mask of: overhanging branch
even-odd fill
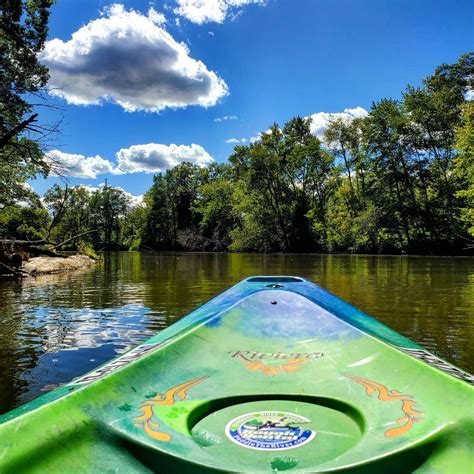
[[[8,145],[11,140],[25,129],[32,123],[35,121],[38,116],[39,115],[35,113],[27,119],[16,126],[0,138],[0,149]]]

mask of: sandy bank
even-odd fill
[[[97,261],[85,255],[73,255],[66,258],[50,257],[38,257],[30,258],[29,261],[24,263],[21,269],[31,275],[58,273],[67,272],[75,270],[87,269],[96,263]]]

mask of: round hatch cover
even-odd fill
[[[228,438],[236,444],[252,449],[265,451],[286,450],[296,448],[304,445],[311,441],[317,434],[308,427],[309,419],[299,415],[282,411],[262,411],[244,414],[233,419],[227,424],[225,431]]]
[[[296,467],[301,472],[317,472],[316,466],[336,458],[353,447],[361,440],[363,432],[362,416],[348,405],[337,400],[288,395],[281,395],[289,398],[279,399],[267,394],[260,399],[256,396],[243,396],[216,400],[206,405],[207,413],[202,409],[203,405],[197,405],[196,412],[189,415],[191,420],[195,420],[191,430],[192,437],[200,451],[200,456],[206,456],[206,463],[225,472],[263,472],[289,469],[289,465]]]

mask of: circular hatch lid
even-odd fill
[[[240,471],[265,470],[309,469],[335,458],[355,445],[362,437],[362,430],[356,416],[350,410],[344,411],[308,401],[276,399],[267,399],[235,404],[218,409],[202,417],[191,429],[194,441],[211,456],[214,466]]]

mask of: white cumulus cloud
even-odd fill
[[[250,137],[249,140],[250,143],[253,144],[259,141],[260,139],[261,141],[261,135],[260,133],[255,136]]]
[[[46,154],[48,158],[53,165],[53,174],[77,178],[84,178],[95,179],[100,174],[117,172],[111,162],[98,155],[89,157],[79,154],[72,154],[63,152],[59,150],[52,150]]]
[[[133,145],[128,148],[122,148],[116,154],[117,163],[116,165],[98,155],[87,157],[81,154],[66,153],[59,150],[48,151],[47,156],[53,168],[52,175],[79,178],[96,179],[98,175],[107,173],[117,175],[142,172],[147,173],[158,173],[174,167],[185,161],[200,166],[206,166],[215,161],[201,145],[194,144],[186,145],[148,143]]]
[[[242,144],[247,142],[247,139],[245,138],[238,139],[236,138],[231,138],[226,140],[226,143],[233,144]]]
[[[144,195],[134,195],[119,186],[107,186],[112,188],[123,192],[128,200],[131,207],[142,206],[143,202]],[[106,183],[100,183],[97,187],[89,185],[83,184],[78,185],[75,187],[83,189],[90,194],[94,194],[93,193],[103,189]]]
[[[117,189],[121,189],[129,200],[131,207],[135,207],[142,206],[144,203],[143,198],[144,200],[144,195],[134,195],[124,190],[123,188],[117,187]]]
[[[223,23],[226,18],[234,12],[236,8],[242,7],[246,5],[253,4],[266,5],[266,0],[176,0],[178,7],[174,9],[174,13],[184,17],[194,23],[201,24],[210,22]]]
[[[331,113],[329,112],[320,112],[313,114],[308,117],[312,119],[311,124],[311,132],[320,139],[324,137],[324,133],[328,126],[330,120],[335,120],[333,119],[340,118],[350,121],[356,118],[364,117],[368,115],[368,111],[359,106],[355,108],[347,108],[342,112]]]
[[[100,190],[103,185],[102,184],[97,187],[85,184],[80,184],[74,187],[77,188],[85,190],[87,193],[92,194],[95,192]]]
[[[32,185],[26,182],[22,182],[24,183],[20,183],[20,187],[21,185],[26,191],[31,192],[36,192]]]
[[[122,148],[116,154],[118,165],[118,171],[126,173],[133,173],[137,172],[154,173],[161,172],[173,167],[183,162],[187,162],[195,164],[199,166],[205,166],[211,163],[213,159],[202,146],[195,144],[189,146],[172,144],[168,145],[153,143],[143,144],[133,145],[128,148]]]
[[[139,110],[158,112],[167,107],[185,107],[189,105],[211,106],[228,93],[228,86],[216,73],[208,69],[204,63],[191,57],[187,45],[176,41],[163,27],[165,17],[151,8],[146,15],[134,10],[126,10],[123,5],[113,4],[104,10],[101,17],[91,21],[74,32],[70,40],[55,39],[48,41],[39,58],[49,68],[50,74],[49,86],[52,94],[64,98],[70,103],[80,105],[99,104],[105,101],[115,102],[130,112]]]

